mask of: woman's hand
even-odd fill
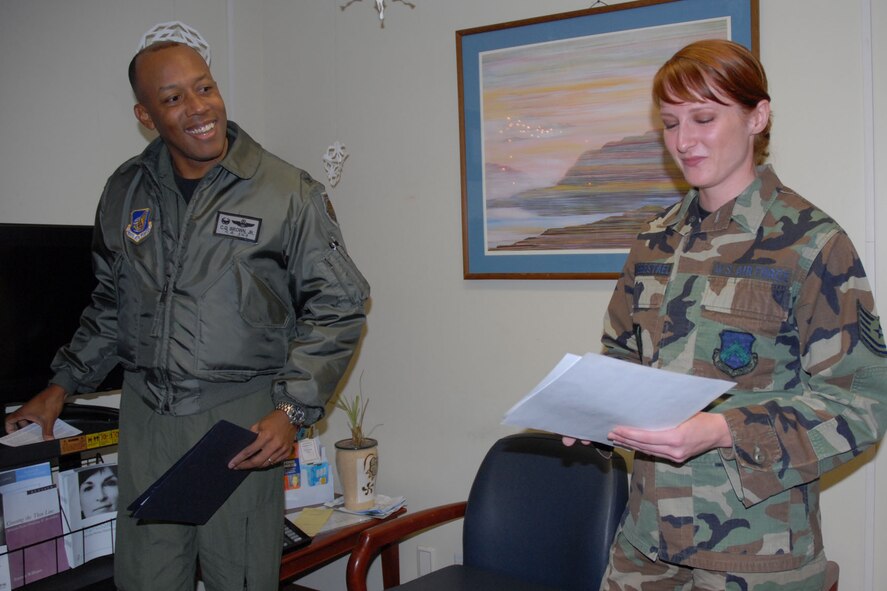
[[[700,412],[673,429],[658,431],[652,431],[620,426],[613,429],[608,436],[613,445],[633,450],[679,463],[716,448],[729,447],[733,445],[732,436],[723,415],[715,413]]]

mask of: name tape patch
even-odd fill
[[[753,279],[772,283],[780,285],[788,285],[791,280],[791,270],[786,268],[776,267],[751,263],[728,263],[714,262],[712,269],[712,274],[718,276],[742,279]]]
[[[262,220],[257,218],[218,211],[217,216],[214,234],[220,236],[228,237],[255,243],[258,241]]]
[[[671,275],[673,264],[668,263],[644,262],[642,263],[636,263],[634,269],[635,276],[663,276],[667,277]]]

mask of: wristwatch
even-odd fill
[[[275,405],[276,410],[281,410],[286,414],[290,422],[295,425],[300,426],[306,421],[306,413],[303,407],[289,402],[280,402]]]

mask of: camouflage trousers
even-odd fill
[[[611,549],[610,560],[600,587],[601,591],[820,591],[824,585],[827,560],[823,552],[800,568],[796,570],[761,573],[738,573],[715,571],[686,567],[659,561],[652,561],[631,545],[620,531]]]

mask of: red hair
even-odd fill
[[[770,101],[766,74],[761,63],[747,48],[735,42],[719,39],[696,41],[680,50],[659,69],[653,80],[652,94],[655,104],[667,103],[672,104],[710,100],[722,104],[734,103],[751,112],[762,100]],[[766,126],[755,138],[754,146],[755,164],[762,164],[768,155],[771,123],[769,119]]]

